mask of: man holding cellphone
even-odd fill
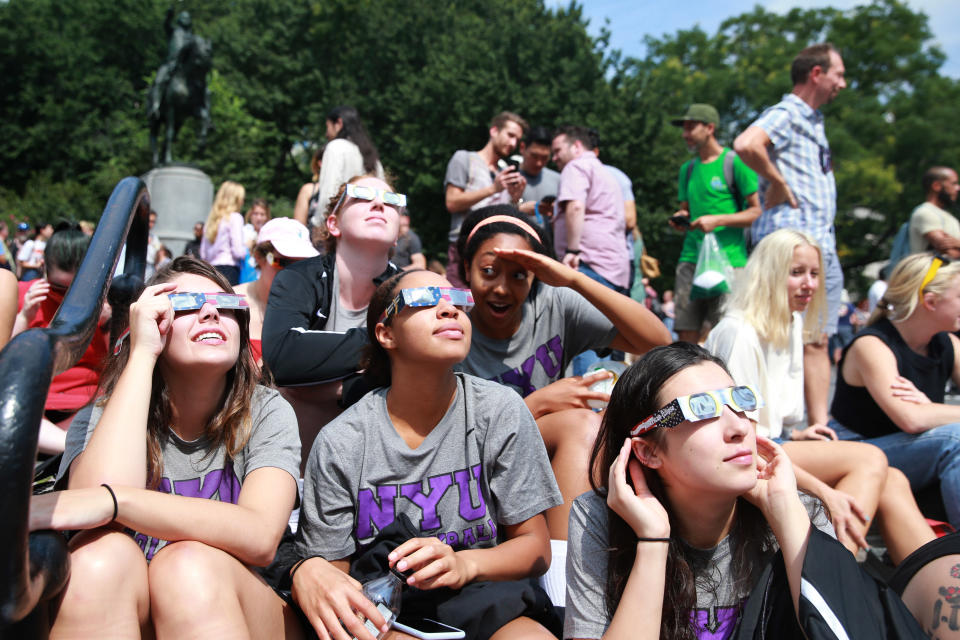
[[[682,128],[684,141],[695,156],[680,168],[678,182],[679,209],[668,221],[672,228],[687,232],[676,271],[675,294],[675,330],[680,341],[698,343],[707,320],[712,327],[718,321],[723,296],[694,300],[690,297],[697,259],[705,233],[714,232],[720,246],[735,269],[743,268],[747,259],[747,247],[743,230],[762,214],[757,193],[758,183],[757,174],[729,149],[720,145],[715,136],[719,120],[718,111],[710,104],[692,104],[684,115],[671,121],[673,125]]]
[[[514,151],[528,128],[526,121],[515,113],[504,111],[494,117],[490,124],[488,141],[484,147],[478,151],[457,150],[448,164],[444,181],[446,207],[451,216],[446,277],[456,287],[464,288],[468,286],[460,280],[458,273],[459,256],[456,249],[456,243],[462,222],[468,212],[485,206],[508,203],[519,204],[527,182],[514,165],[507,165],[506,160]]]

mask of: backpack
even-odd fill
[[[733,196],[739,212],[746,208],[746,204],[736,182],[734,174],[734,161],[738,157],[735,151],[731,149],[727,149],[723,161],[723,177],[729,192]],[[686,166],[686,174],[685,181],[688,195],[689,193],[689,184],[694,166],[695,159],[688,162]]]
[[[910,222],[908,219],[900,227],[895,235],[888,264],[884,269],[887,279],[898,263],[904,258],[910,254],[910,236],[909,232]]]

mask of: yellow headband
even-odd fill
[[[919,290],[919,298],[922,300],[925,287],[934,279],[940,267],[944,264],[944,260],[938,256],[934,256],[931,264],[923,280]]]

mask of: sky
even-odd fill
[[[752,0],[689,0],[673,3],[626,0],[579,0],[583,6],[584,14],[590,21],[589,31],[595,35],[604,26],[604,18],[610,18],[611,47],[619,49],[626,55],[643,57],[645,50],[642,40],[645,35],[659,36],[698,26],[712,36],[724,19],[750,11],[758,4],[768,11],[782,14],[794,7],[807,9],[831,6],[843,10],[867,3],[863,0],[836,0],[829,2],[818,0],[769,0],[763,3]],[[941,70],[941,74],[960,79],[960,3],[956,0],[908,0],[907,5],[914,11],[921,11],[929,16],[929,23],[935,42],[948,57]],[[569,0],[547,0],[548,6],[567,6]]]

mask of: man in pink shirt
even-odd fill
[[[621,190],[615,178],[588,148],[591,144],[588,129],[577,126],[566,126],[556,130],[552,143],[552,155],[561,172],[557,201],[557,216],[554,222],[555,247],[563,262],[618,292],[626,294],[629,285],[630,257],[624,241],[625,227],[624,202]]]

